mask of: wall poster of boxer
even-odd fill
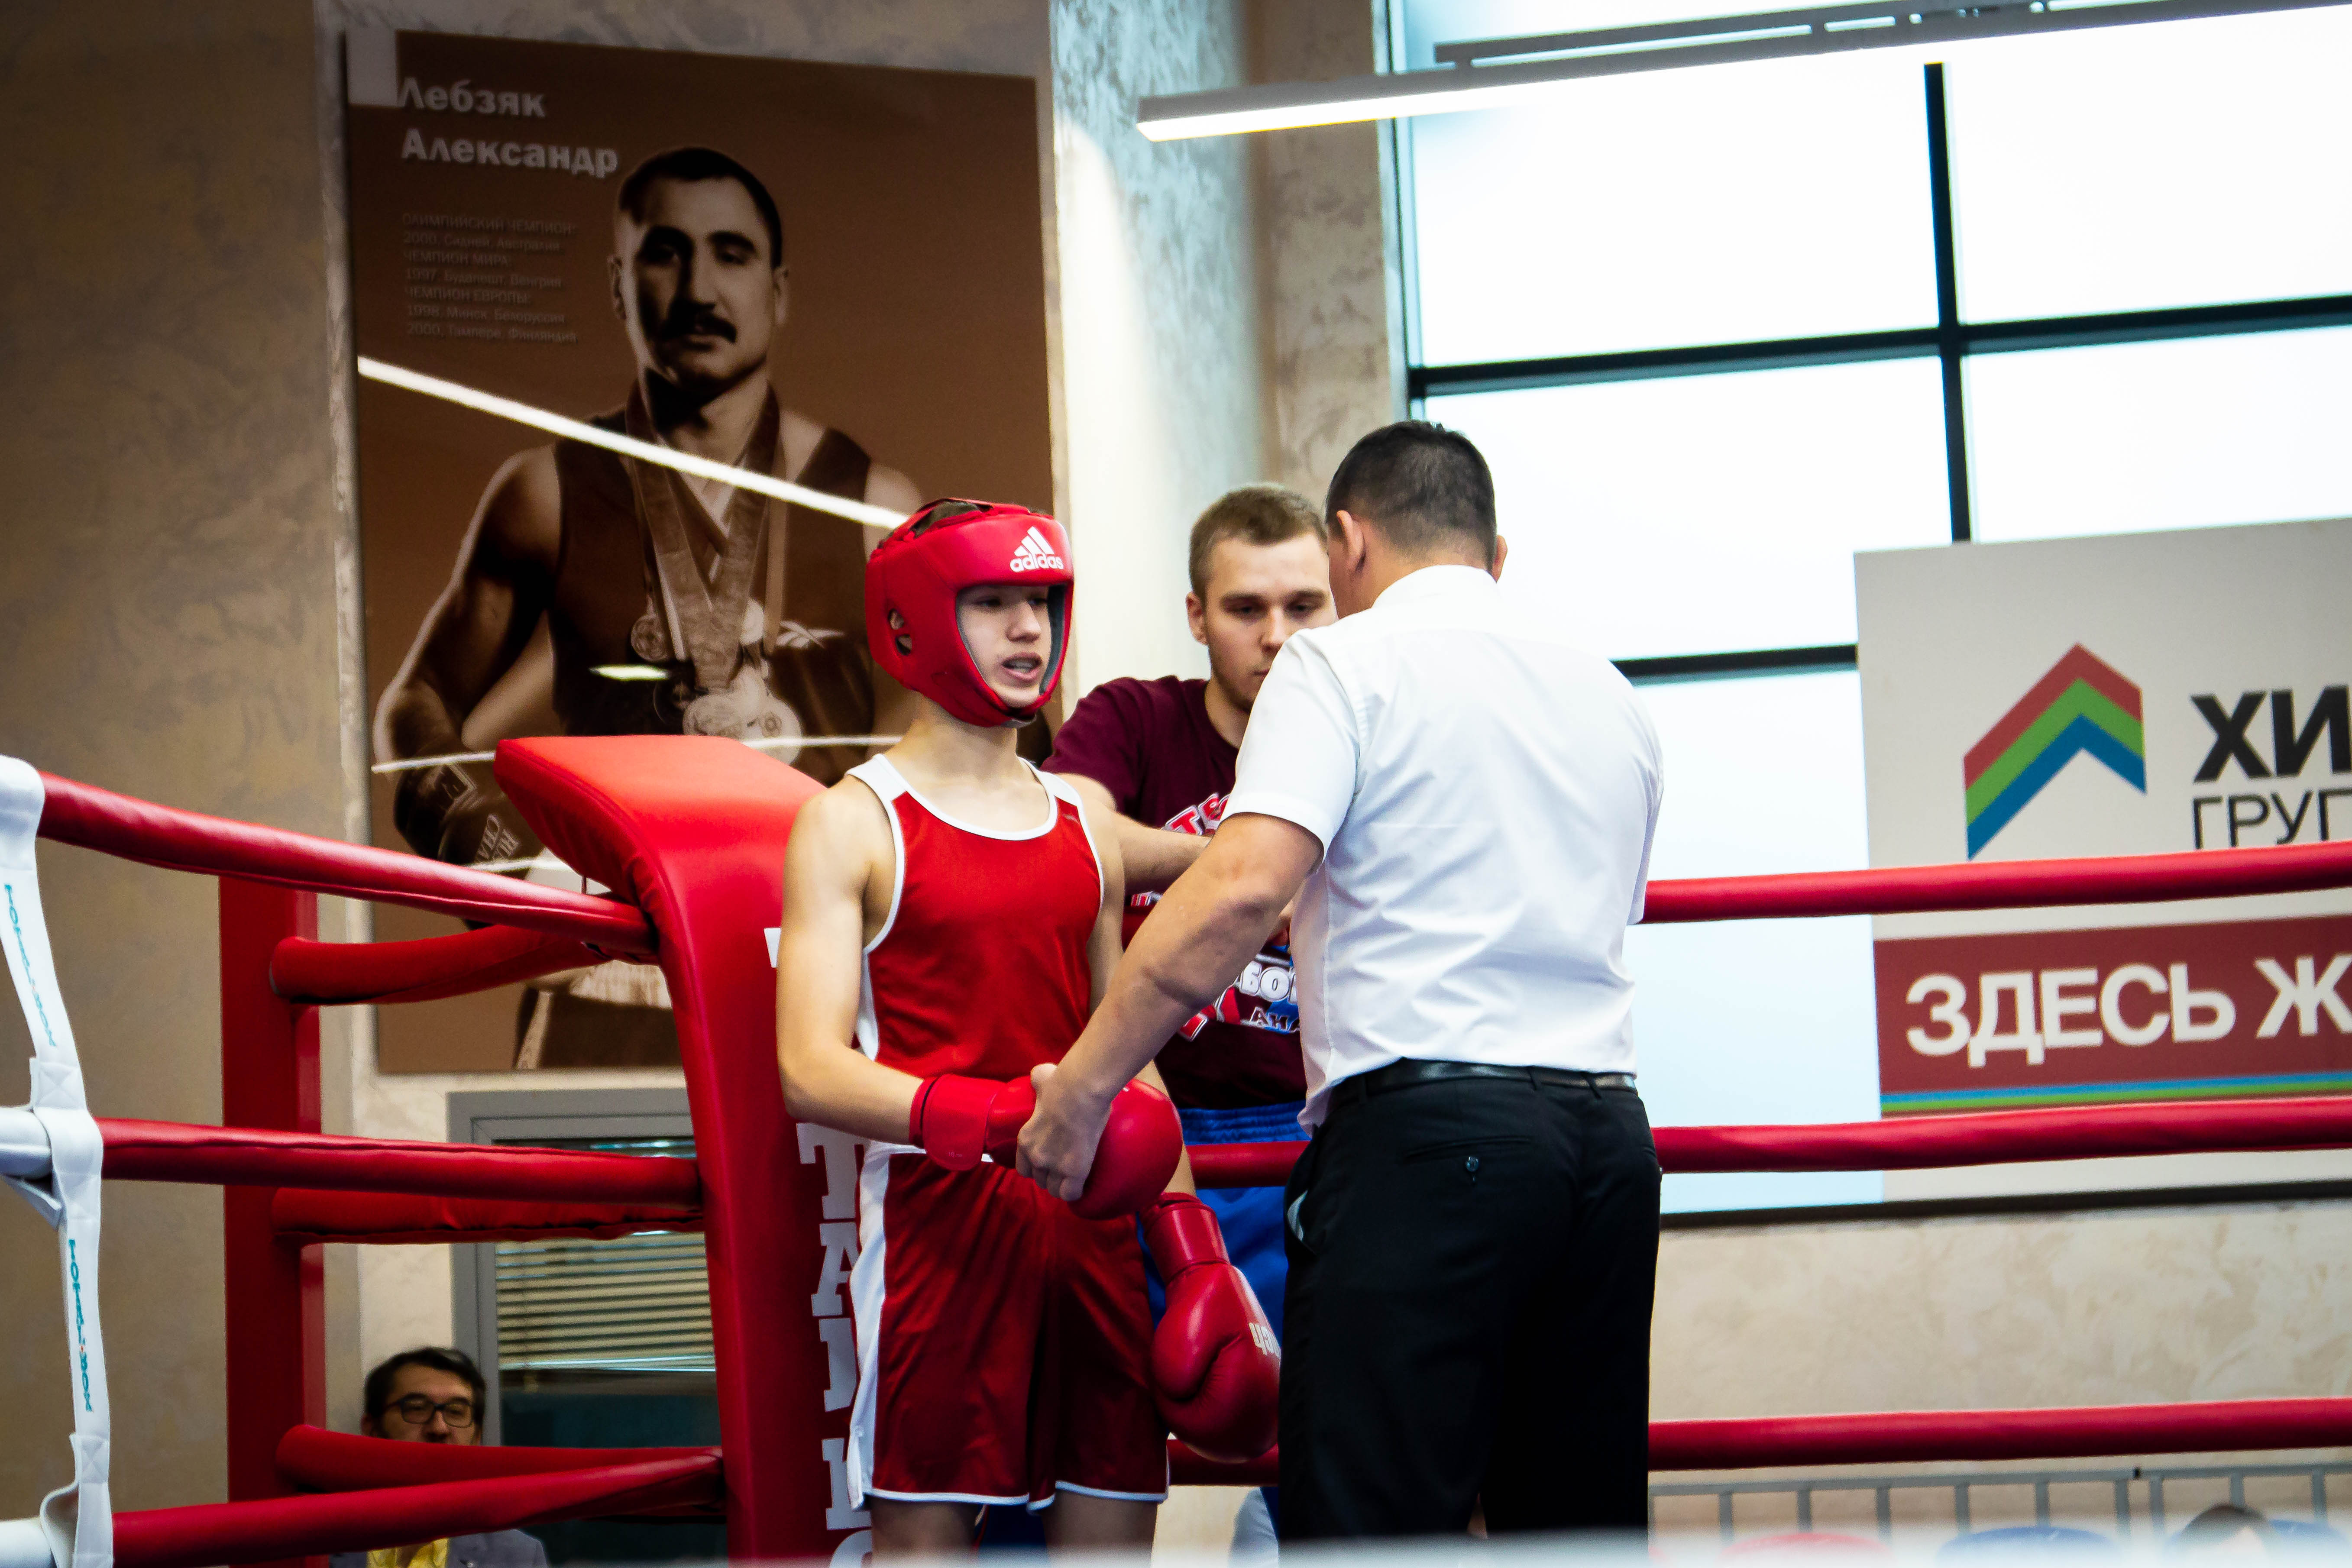
[[[1039,107],[1032,79],[450,36],[356,31],[347,45],[352,268],[358,354],[358,480],[375,843],[578,889],[499,794],[482,754],[502,738],[543,734],[705,733],[758,742],[827,784],[867,753],[862,737],[896,731],[907,695],[873,669],[863,631],[863,567],[884,518],[948,493],[1052,505]],[[677,1060],[666,987],[652,965],[609,963],[521,986],[381,1012],[378,1062],[386,1072],[662,1066]],[[520,423],[436,391],[377,379],[379,363],[870,506],[849,518]],[[379,941],[455,931],[443,918],[385,907],[376,914]]]

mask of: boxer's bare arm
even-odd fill
[[[883,805],[862,782],[850,777],[803,806],[794,823],[784,866],[782,921],[777,967],[777,1041],[786,1105],[793,1117],[895,1144],[910,1142],[910,1113],[919,1079],[871,1060],[857,1047],[855,1037],[864,947],[887,916],[895,853]]]
[[[461,546],[457,571],[420,627],[415,642],[379,702],[373,747],[381,761],[462,752],[465,718],[525,648],[551,594],[561,542],[561,498],[552,447],[519,453],[491,480]]]
[[[1097,837],[1115,839],[1123,865],[1129,891],[1164,890],[1197,859],[1210,840],[1200,836],[1151,827],[1121,815],[1109,790],[1093,778],[1076,773],[1061,773],[1077,791],[1083,800],[1110,824],[1110,832]]]
[[[1088,951],[1092,982],[1088,1010],[1099,1005],[1108,993],[1123,949],[1122,916],[1127,896],[1122,848],[1115,830],[1121,819],[1114,809],[1097,802],[1097,785],[1092,795],[1085,788],[1078,789],[1085,824],[1101,867],[1102,887],[1097,916],[1089,937]],[[1091,781],[1073,780],[1083,785]]]

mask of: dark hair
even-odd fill
[[[464,1378],[469,1384],[478,1407],[486,1401],[486,1378],[472,1359],[461,1351],[451,1348],[423,1346],[402,1352],[388,1358],[368,1373],[363,1388],[363,1412],[369,1419],[380,1419],[390,1401],[391,1387],[399,1370],[409,1365],[421,1365]]]
[[[714,180],[732,180],[745,190],[761,216],[770,245],[770,267],[783,266],[783,235],[779,209],[764,184],[741,163],[723,153],[706,147],[685,146],[656,153],[643,161],[623,180],[615,208],[635,221],[644,223],[650,189],[657,181],[688,184]]]
[[[929,503],[905,525],[909,538],[917,538],[960,518],[989,510],[988,503],[951,498]]]
[[[1406,419],[1364,436],[1342,459],[1330,482],[1326,503],[1327,521],[1343,510],[1372,526],[1400,549],[1416,554],[1450,545],[1471,545],[1482,559],[1492,562],[1496,534],[1495,494],[1490,469],[1475,445],[1461,434],[1425,421]]]
[[[1253,546],[1269,546],[1310,533],[1320,542],[1328,539],[1325,521],[1307,498],[1286,488],[1270,483],[1242,486],[1216,499],[1196,520],[1190,535],[1188,564],[1192,591],[1205,596],[1210,557],[1216,544],[1234,539]]]

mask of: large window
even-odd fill
[[[1472,436],[1492,460],[1512,556],[1505,591],[1564,619],[1643,684],[1667,752],[1667,794],[1653,871],[1664,877],[1860,866],[1866,860],[1852,555],[1858,551],[2347,515],[2352,501],[2352,142],[2342,134],[2338,74],[2352,52],[2352,6],[1783,61],[1657,71],[1575,82],[1538,106],[1395,122],[1407,255],[1410,380],[1417,410]],[[1878,1106],[1866,921],[1663,928],[1633,933],[1642,1080],[1658,1122],[1861,1120]],[[1712,8],[1661,0],[1403,0],[1391,43],[1400,65],[1427,68],[1444,43],[1675,19]],[[1876,1176],[1670,1178],[1670,1210],[1869,1201]]]

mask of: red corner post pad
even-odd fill
[[[766,935],[781,924],[782,861],[799,807],[822,792],[816,781],[731,739],[693,736],[546,737],[501,742],[493,771],[509,798],[552,852],[642,911],[656,930],[656,953],[672,1000],[696,1140],[710,1289],[730,1553],[748,1561],[832,1556],[860,1527],[838,1522],[848,1402],[842,1382],[848,1304],[841,1289],[811,1289],[855,1241],[855,1176],[848,1146],[824,1130],[794,1124],[785,1112],[775,1055],[777,982]]]

